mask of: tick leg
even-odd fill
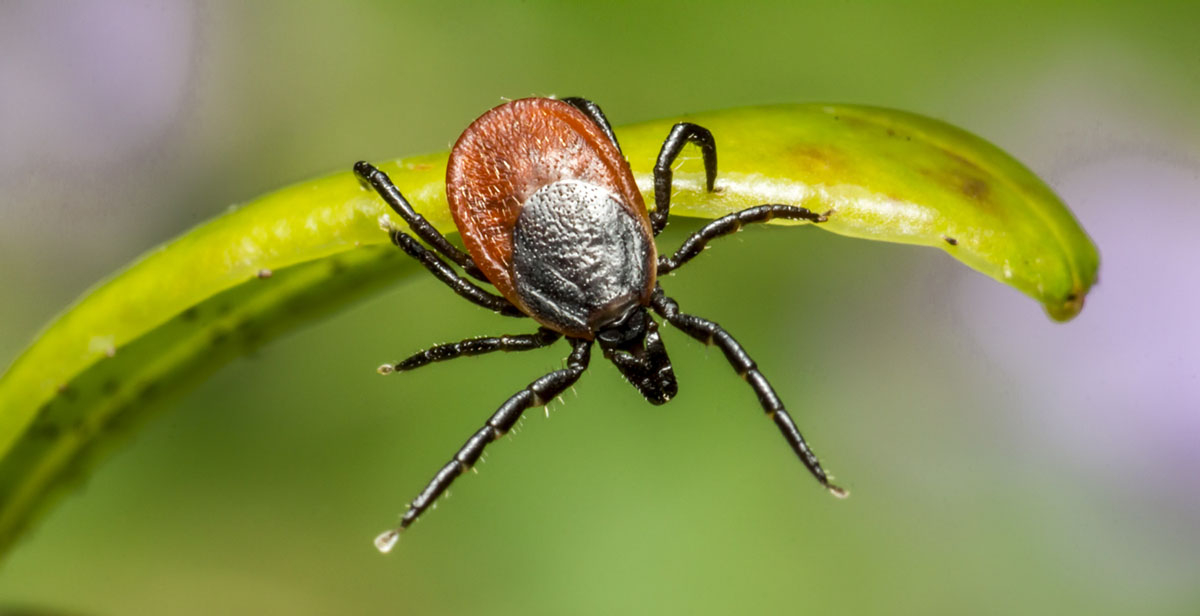
[[[818,459],[809,447],[779,398],[767,380],[758,370],[756,364],[733,337],[716,323],[696,316],[679,312],[678,304],[657,288],[650,304],[663,318],[682,331],[708,345],[716,344],[722,351],[739,376],[753,388],[765,412],[772,419],[793,450],[814,477],[835,496],[842,497],[847,495],[846,491],[830,482]]]
[[[444,361],[464,356],[473,356],[498,351],[510,352],[531,350],[545,347],[560,339],[563,334],[541,326],[535,334],[507,335],[496,337],[482,337],[469,339],[454,343],[438,345],[419,352],[396,364],[384,364],[377,370],[382,374],[412,370],[436,362]]]
[[[580,97],[569,97],[561,99],[561,101],[569,104],[582,112],[586,115],[600,128],[616,147],[620,153],[621,149],[616,137],[605,115],[599,106],[590,100]]]
[[[527,316],[505,298],[486,291],[460,275],[448,264],[409,235],[391,226],[390,222],[384,217],[381,221],[394,244],[419,262],[457,294],[478,305],[506,316],[521,317]]]
[[[581,339],[570,339],[573,349],[567,360],[567,368],[552,372],[536,380],[503,403],[482,428],[469,438],[452,459],[441,468],[428,485],[412,502],[397,527],[382,534],[376,538],[376,546],[382,551],[387,552],[393,547],[400,532],[414,522],[451,484],[454,480],[477,462],[487,445],[510,430],[526,409],[546,404],[576,382],[588,366],[592,341]]]
[[[713,191],[717,172],[717,158],[715,142],[712,134],[707,128],[691,123],[684,122],[674,125],[662,146],[654,170],[655,210],[649,214],[654,235],[658,235],[666,225],[668,220],[673,174],[672,166],[686,143],[690,142],[700,147],[706,172],[706,187],[709,192]]]
[[[371,186],[383,199],[409,226],[415,234],[444,256],[461,267],[470,275],[476,279],[486,281],[485,277],[468,255],[456,248],[422,216],[414,210],[399,190],[385,173],[365,161],[360,161],[354,165],[354,172],[361,180]]]
[[[724,216],[709,223],[686,239],[678,250],[670,257],[659,257],[657,274],[660,276],[678,268],[699,254],[711,240],[739,231],[744,225],[752,223],[764,223],[776,218],[794,220],[804,220],[815,223],[826,222],[827,214],[817,214],[803,207],[773,204],[767,204],[750,208]]]

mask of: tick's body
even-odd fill
[[[672,325],[703,342],[719,346],[737,372],[755,391],[760,403],[810,472],[834,494],[845,495],[828,478],[768,382],[739,344],[717,324],[682,312],[657,284],[657,277],[688,262],[712,239],[737,230],[744,224],[779,218],[821,222],[826,218],[799,207],[772,204],[755,207],[715,220],[687,239],[672,257],[658,258],[654,238],[667,223],[673,163],[686,142],[699,146],[704,158],[708,190],[713,190],[716,173],[716,145],[708,130],[690,123],[677,123],[664,143],[655,168],[655,211],[649,215],[619,146],[600,108],[583,99],[522,99],[497,107],[476,120],[454,145],[447,171],[447,198],[468,254],[458,251],[414,210],[384,174],[365,162],[354,169],[440,256],[384,220],[393,241],[464,298],[507,316],[529,317],[542,324],[537,333],[476,339],[437,346],[379,370],[384,373],[409,370],[432,362],[496,351],[517,351],[545,347],[565,336],[573,347],[565,368],[542,377],[508,399],[443,468],[412,503],[397,528],[378,537],[377,546],[385,552],[393,546],[400,532],[424,512],[454,479],[477,461],[485,446],[510,429],[525,409],[547,403],[576,381],[588,365],[593,343],[651,403],[662,404],[676,394],[676,379],[651,310]],[[501,292],[496,296],[459,275],[442,257]]]
[[[522,99],[491,110],[474,122],[462,135],[452,150],[447,171],[447,196],[451,212],[471,258],[504,298],[546,327],[572,337],[593,339],[596,326],[636,304],[647,305],[655,283],[656,254],[648,214],[631,172],[620,151],[596,123],[571,105],[554,99]]]

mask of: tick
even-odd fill
[[[828,218],[799,206],[769,204],[749,208],[710,222],[686,239],[671,257],[658,256],[654,239],[668,224],[673,164],[687,143],[697,145],[703,158],[707,191],[713,191],[717,173],[717,150],[711,131],[693,123],[676,123],[663,143],[653,172],[655,209],[648,213],[631,171],[607,119],[597,105],[583,98],[528,98],[499,105],[473,122],[458,139],[449,157],[446,184],[448,205],[467,252],[461,252],[414,210],[385,173],[362,161],[353,170],[405,221],[413,235],[380,218],[392,242],[466,300],[506,316],[532,319],[540,325],[535,333],[476,338],[436,346],[378,370],[383,373],[408,371],[434,362],[498,351],[524,351],[546,347],[564,337],[571,348],[565,367],[540,377],[507,399],[440,470],[409,506],[398,526],[376,537],[379,550],[387,553],[405,530],[462,474],[478,461],[486,446],[510,430],[526,409],[547,404],[576,382],[588,366],[593,344],[651,404],[664,404],[678,392],[676,378],[653,315],[702,342],[719,347],[738,375],[752,387],[762,407],[809,472],[834,495],[845,496],[845,491],[832,484],[769,382],[740,344],[716,322],[681,312],[677,303],[664,293],[657,279],[691,261],[713,239],[738,231],[744,225],[778,218],[821,223]],[[499,294],[486,290],[470,279],[491,285]]]

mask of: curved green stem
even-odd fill
[[[130,426],[146,418],[150,407],[187,387],[237,355],[318,316],[341,307],[417,270],[389,245],[377,222],[387,207],[353,178],[348,170],[283,189],[235,209],[150,252],[123,271],[92,289],[47,327],[0,379],[0,551],[4,550],[70,478],[77,477]],[[646,123],[617,130],[640,186],[652,204],[651,169],[662,139],[675,121],[686,120],[707,126],[717,138],[720,162],[716,193],[706,193],[698,153],[685,150],[676,173],[672,214],[714,218],[760,203],[785,203],[832,214],[819,228],[850,236],[939,247],[973,268],[1013,286],[1042,303],[1053,318],[1066,321],[1078,312],[1099,268],[1097,250],[1060,200],[1032,173],[991,144],[944,123],[897,111],[845,105],[791,105],[730,110]],[[420,213],[441,230],[452,230],[443,183],[446,153],[404,159],[381,165]]]

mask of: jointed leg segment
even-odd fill
[[[411,236],[398,229],[388,227],[387,231],[393,243],[415,259],[456,293],[475,304],[506,316],[521,317],[527,316],[505,298],[486,291],[460,275],[448,264],[434,253],[426,248]]]
[[[752,223],[764,223],[776,218],[794,220],[804,220],[815,223],[826,222],[827,214],[817,214],[803,207],[774,204],[767,204],[746,209],[725,216],[709,223],[686,239],[678,250],[670,257],[659,257],[658,274],[660,276],[678,268],[702,252],[708,242],[719,237],[739,231],[744,225]]]
[[[367,162],[361,161],[354,165],[354,171],[361,181],[370,185],[409,226],[415,234],[448,259],[461,267],[470,275],[476,279],[486,281],[482,273],[467,254],[455,247],[422,216],[414,210],[403,195],[386,174]]]
[[[546,347],[561,338],[562,334],[541,326],[536,333],[528,334],[473,338],[454,343],[438,345],[419,352],[396,364],[385,364],[378,369],[381,374],[387,374],[393,372],[409,371],[433,362],[445,361],[463,356],[473,356],[498,351],[509,352],[531,350]]]
[[[656,237],[665,227],[668,221],[673,175],[672,166],[684,146],[690,142],[700,147],[706,172],[706,189],[713,192],[717,171],[717,157],[714,137],[708,129],[692,123],[683,122],[675,125],[664,142],[654,168],[655,210],[649,214],[653,232]]]
[[[838,486],[831,484],[816,455],[812,452],[779,398],[767,380],[757,369],[756,364],[733,337],[716,323],[696,316],[679,312],[678,304],[672,299],[664,295],[659,287],[651,301],[653,309],[674,326],[705,344],[715,344],[723,351],[727,359],[737,372],[754,390],[764,410],[773,420],[796,454],[816,479],[836,496],[845,496],[846,492]]]
[[[469,256],[452,245],[410,205],[386,174],[366,162],[360,161],[354,165],[354,171],[361,180],[374,188],[378,193],[408,224],[414,233],[430,244],[437,251],[461,267],[469,274],[480,280],[487,281]],[[384,216],[381,221],[392,242],[416,260],[459,295],[476,304],[507,316],[523,317],[527,316],[504,298],[484,290],[462,276],[434,252],[429,250],[413,237],[394,227]]]
[[[503,403],[482,428],[472,435],[451,460],[442,467],[427,486],[412,502],[396,528],[380,535],[376,540],[376,546],[382,551],[388,551],[395,543],[400,532],[413,523],[451,484],[454,480],[477,462],[487,445],[509,431],[526,409],[543,405],[559,395],[578,380],[587,367],[590,359],[591,340],[570,339],[573,349],[567,360],[567,368],[552,372],[536,380]]]
[[[560,100],[569,104],[582,112],[590,118],[605,134],[617,149],[619,153],[621,150],[619,143],[605,115],[599,106],[590,100],[580,97],[568,97]]]

